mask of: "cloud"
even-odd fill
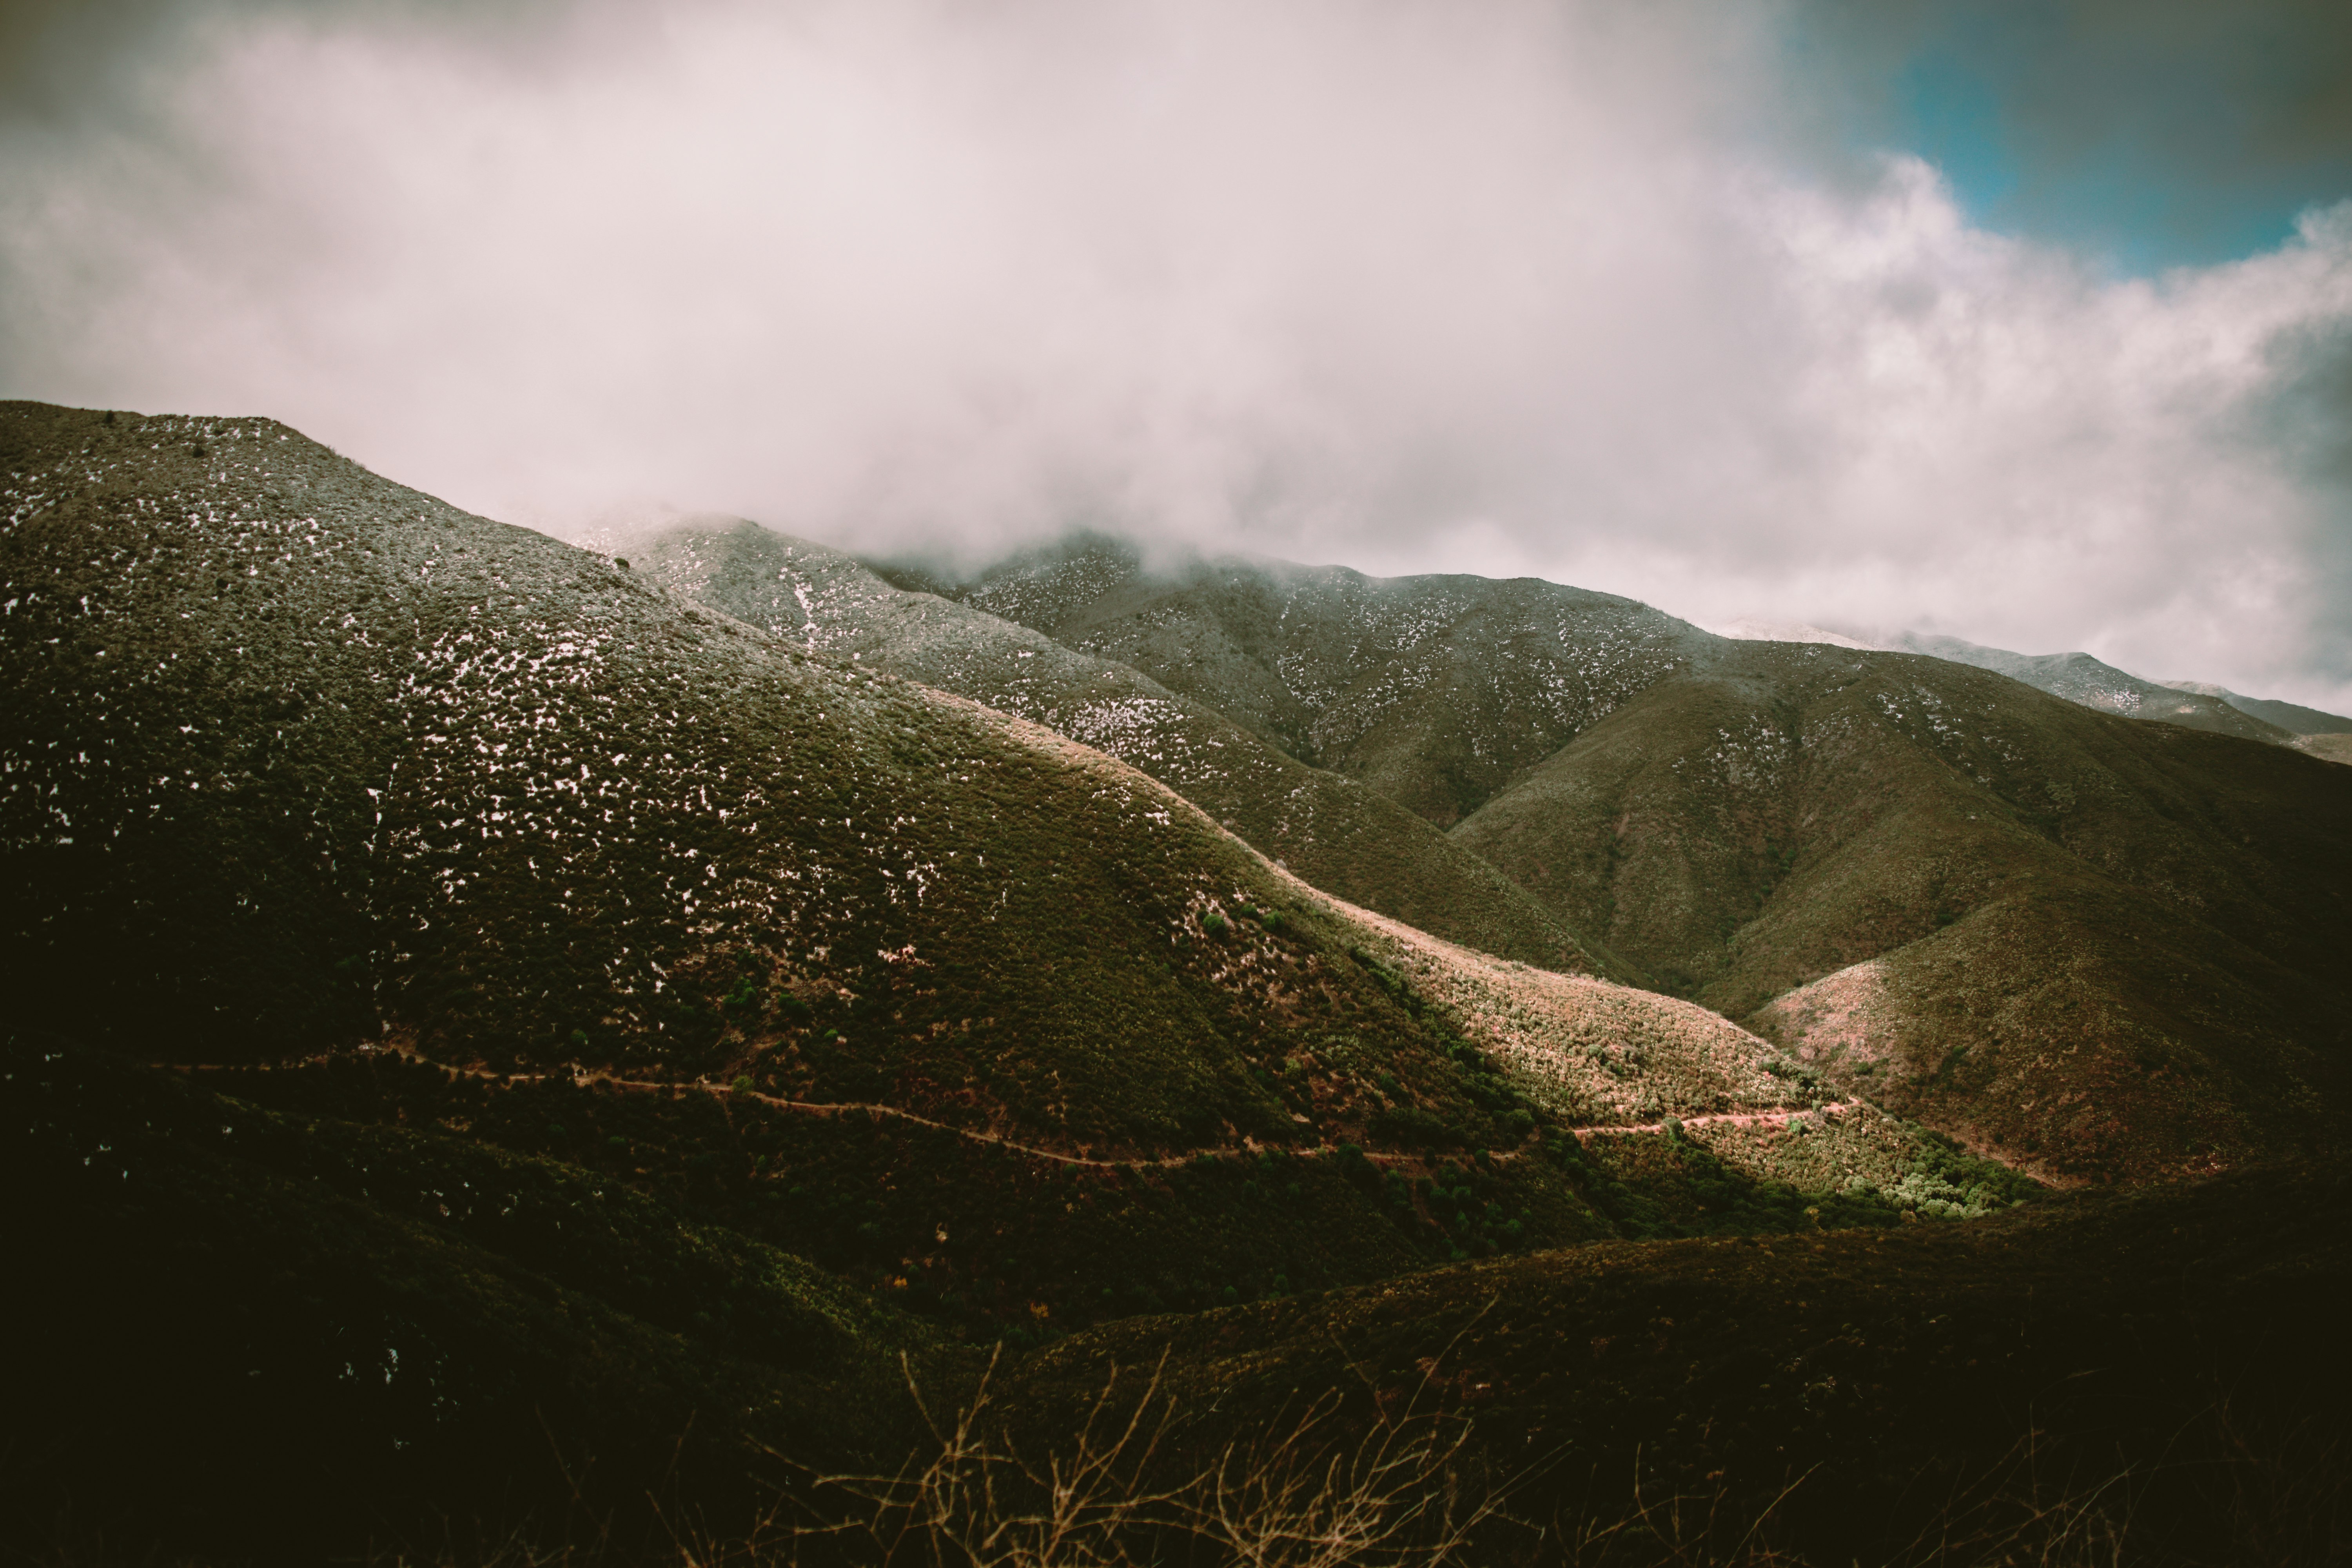
[[[1808,131],[1808,83],[1764,21],[1692,7],[1299,0],[1288,5],[824,0],[782,8],[709,0],[652,11],[593,5],[496,12],[257,6],[178,13],[95,58],[78,105],[0,117],[0,391],[129,408],[274,413],[391,475],[492,514],[562,529],[662,504],[735,511],[866,550],[931,546],[975,555],[1084,523],[1393,571],[1528,572],[1635,595],[1706,621],[1755,614],[1846,626],[1920,625],[2035,652],[2080,645],[2127,667],[2343,706],[2352,700],[2352,503],[2339,424],[2352,300],[2352,207],[2315,213],[2284,247],[2226,265],[2121,280],[2063,249],[1972,229],[1935,169],[1899,155],[1832,168]]]

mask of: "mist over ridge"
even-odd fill
[[[1741,616],[1914,627],[2012,648],[2070,648],[2340,710],[2352,696],[2352,518],[2342,435],[2352,351],[2352,210],[2322,190],[2283,242],[2231,260],[2131,273],[2073,244],[1983,227],[1955,177],[1896,141],[1832,146],[1817,107],[1853,60],[1801,56],[1774,12],[1734,22],[1687,7],[1343,5],[807,5],[777,12],[711,0],[646,18],[602,4],[519,6],[460,21],[437,7],[212,6],[79,36],[72,91],[12,87],[0,148],[0,393],[104,406],[272,413],[459,503],[572,537],[655,504],[738,513],[866,553],[936,550],[971,563],[1084,527],[1372,572],[1523,574],[1633,596],[1706,625]]]

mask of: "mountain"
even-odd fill
[[[1070,650],[1034,631],[961,604],[891,586],[847,555],[739,520],[701,520],[667,530],[635,550],[635,563],[688,597],[812,653],[844,658],[1029,720],[1109,754],[1169,785],[1277,864],[1325,891],[1459,943],[1546,967],[1632,978],[1604,949],[1597,952],[1549,906],[1391,799],[1346,776],[1305,765],[1279,747],[1123,665]]]
[[[2221,700],[2235,709],[2300,736],[2352,734],[2352,719],[2280,700],[2245,697],[2217,685],[2187,681],[2165,682],[2173,689]]]
[[[1489,802],[1454,833],[1663,982],[1780,1040],[1832,1080],[2037,1170],[2139,1177],[2336,1142],[2352,1099],[2344,954],[2352,943],[2352,776],[2282,748],[2102,714],[1946,660],[1783,644],[1733,644],[1706,668],[1657,682]]]
[[[1664,1542],[1661,1495],[1746,1508],[1823,1463],[1826,1499],[1791,1550],[1880,1562],[1958,1495],[2054,1515],[2000,1458],[2024,1433],[2103,1486],[2158,1464],[2221,1378],[2262,1394],[2203,1447],[2191,1483],[2340,1408],[2326,1352],[2343,1279],[2343,1173],[2332,1163],[2257,1163],[2338,1141],[2348,773],[2285,749],[2092,712],[1960,665],[1816,645],[1726,642],[1628,602],[1540,584],[1381,580],[1259,562],[1155,569],[1088,546],[923,600],[758,536],[719,562],[682,539],[635,566],[470,515],[373,475],[271,421],[145,416],[0,404],[0,964],[7,1256],[32,1356],[0,1414],[0,1530],[51,1558],[309,1562],[333,1556],[717,1560],[747,1531],[775,1558],[883,1559],[790,1522],[844,1523],[856,1486],[1027,1507],[1022,1470],[950,1448],[959,1434],[1169,1502],[1116,1543],[1164,1562],[1151,1531],[1229,1531],[1199,1557],[1327,1536],[1333,1517],[1416,1530],[1520,1477],[1530,1525]],[[900,662],[1125,745],[1087,682],[1167,703],[1160,769],[1171,744],[1255,734],[1256,778],[1323,764],[1423,819],[1459,820],[1442,854],[1364,805],[1419,877],[1483,861],[1666,979],[1775,1031],[1786,1049],[1698,1003],[1466,948],[1310,886],[1159,779],[1060,731],[877,666]],[[2062,1198],[1903,1118],[1908,1109],[2023,1166],[2137,1177],[2254,1167],[2139,1193]],[[1133,1465],[1075,1468],[1090,1383],[1114,1427],[1137,1403],[1111,1365],[1160,1369]],[[1285,1478],[1365,1478],[1410,1489],[1335,1515]],[[1009,607],[1063,626],[1070,657],[985,618]],[[1466,1560],[1517,1561],[1547,1544],[1481,1535]],[[798,622],[754,578],[811,593]]]
[[[2342,788],[2286,749],[2175,742],[2183,729],[2280,742],[2285,734],[2218,700],[2142,683],[2081,656],[2036,660],[1934,638],[1930,659],[1817,643],[1718,638],[1637,605],[1546,584],[1452,577],[1391,580],[1249,560],[1150,562],[1131,546],[1083,538],[929,587],[1133,665],[1164,684],[1237,707],[1263,732],[1408,803],[1663,988],[1747,1021],[1792,1048],[1843,1094],[1867,1096],[2047,1176],[2151,1176],[2336,1139],[2347,1104],[2344,984],[2336,954],[2352,943],[2342,890],[2352,869]],[[1360,734],[1339,722],[1360,693],[1383,693],[1385,721]]]
[[[1801,1223],[1800,1193],[1857,1189],[1880,1221],[1922,1198],[1981,1207],[1922,1135],[1857,1106],[1801,1150],[1755,1139],[1701,1169],[1645,1173],[1637,1155],[1675,1117],[1803,1113],[1822,1096],[1763,1040],[1689,1003],[1474,952],[1329,897],[1274,866],[1156,780],[1050,730],[712,613],[616,562],[467,514],[369,474],[270,421],[104,416],[17,403],[0,410],[8,525],[0,538],[0,964],[20,1027],[183,1065],[280,1064],[228,1079],[233,1093],[294,1113],[452,1131],[660,1190],[703,1215],[971,1325],[1064,1321],[1381,1275],[1457,1256],[1675,1226]],[[1440,1167],[1483,1189],[1475,1215],[1415,1194]],[[1591,1159],[1570,1130],[1626,1128]]]
[[[961,581],[886,562],[876,570],[902,586],[921,587],[1034,628],[1076,650],[1116,660],[1262,734],[1302,760],[1357,780],[1442,827],[1461,820],[1521,770],[1533,766],[1654,680],[1681,668],[1722,640],[1637,602],[1530,579],[1495,581],[1464,575],[1378,580],[1349,570],[1230,557],[1154,564],[1124,542],[1082,535],[1055,549],[1012,559]]]
[[[1894,648],[1992,670],[2068,700],[2107,712],[2283,744],[2289,741],[2288,731],[2215,695],[2141,679],[2080,652],[2032,657],[1981,646],[1953,637],[1908,632],[1895,639]]]
[[[1809,624],[1748,616],[1711,628],[1719,636],[1732,639],[1811,643],[1864,650],[1872,649],[1875,645]]]

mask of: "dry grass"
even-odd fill
[[[821,1476],[811,1493],[814,1508],[834,1520],[785,1531],[760,1560],[800,1563],[813,1556],[869,1563],[950,1565],[954,1568],[1140,1568],[1141,1563],[1218,1563],[1260,1568],[1371,1568],[1462,1562],[1465,1543],[1502,1507],[1499,1495],[1462,1486],[1459,1463],[1471,1432],[1467,1419],[1413,1405],[1353,1434],[1340,1425],[1341,1390],[1316,1396],[1294,1418],[1197,1462],[1170,1458],[1181,1415],[1155,1370],[1139,1394],[1123,1394],[1114,1371],[1066,1451],[1035,1458],[1007,1440],[987,1384],[950,1418],[931,1424],[937,1448],[926,1461],[891,1475]]]
[[[425,1551],[372,1550],[349,1560],[373,1568],[1429,1568],[1496,1562],[1579,1568],[2314,1568],[2344,1561],[2352,1542],[2352,1468],[2337,1424],[2250,1430],[2221,1398],[2155,1456],[2094,1464],[2084,1447],[2031,1430],[2001,1458],[1917,1483],[1893,1513],[1925,1523],[1864,1551],[1820,1540],[1822,1511],[1790,1508],[1834,1479],[1807,1470],[1759,1502],[1714,1473],[1696,1485],[1660,1484],[1636,1453],[1630,1494],[1610,1507],[1538,1523],[1505,1507],[1514,1486],[1485,1486],[1469,1420],[1418,1405],[1355,1431],[1342,1421],[1339,1390],[1311,1400],[1293,1419],[1199,1460],[1178,1458],[1184,1416],[1155,1372],[1134,1393],[1113,1373],[1067,1447],[1042,1457],[1023,1453],[1003,1436],[1003,1412],[987,1386],[932,1426],[933,1449],[892,1474],[811,1474],[802,1498],[779,1501],[751,1531],[718,1535],[669,1517],[665,1540],[621,1548],[584,1512],[556,1534],[521,1527]],[[86,1530],[0,1548],[0,1562],[70,1568],[195,1562],[117,1549],[101,1533]]]

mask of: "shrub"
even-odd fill
[[[1415,1105],[1386,1107],[1372,1116],[1368,1126],[1375,1137],[1381,1141],[1410,1147],[1428,1147],[1459,1143],[1459,1135],[1438,1116]]]
[[[1225,918],[1219,912],[1213,910],[1202,916],[1201,924],[1204,935],[1213,938],[1222,938],[1229,929]]]

